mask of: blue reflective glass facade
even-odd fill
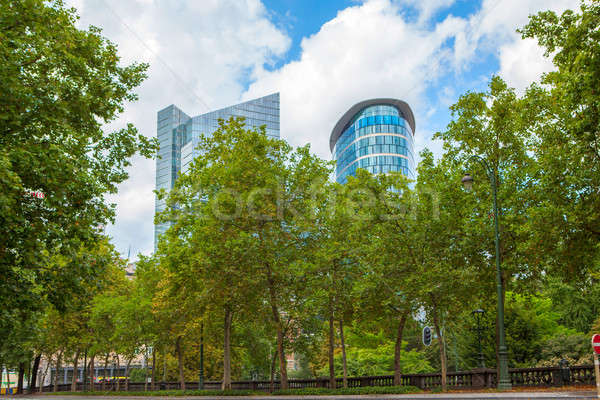
[[[163,189],[170,190],[180,172],[185,173],[193,161],[199,154],[197,148],[201,134],[210,135],[218,128],[218,119],[228,120],[231,116],[244,117],[246,126],[251,128],[265,125],[267,136],[279,139],[280,122],[280,97],[278,92],[270,95],[197,116],[191,117],[173,105],[158,112],[157,117],[157,136],[160,146],[156,163],[156,190]],[[168,224],[156,224],[155,229],[154,241],[155,249],[158,242],[158,237],[168,229]],[[166,205],[164,200],[155,199],[155,213],[164,211]]]
[[[352,109],[344,115],[332,133],[332,152],[336,161],[336,181],[343,184],[347,182],[348,176],[354,175],[358,168],[362,168],[374,174],[398,171],[414,180],[413,130],[408,120],[415,122],[411,112],[405,102],[404,112],[394,103],[366,101],[364,107],[360,108],[361,102],[352,108],[359,107],[355,113]],[[405,115],[407,111],[411,113],[410,118]]]

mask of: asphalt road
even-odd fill
[[[575,392],[519,392],[497,393],[466,393],[432,394],[388,395],[357,395],[335,396],[237,396],[233,397],[191,396],[177,396],[173,397],[153,396],[106,396],[46,395],[0,396],[0,400],[7,399],[56,400],[138,400],[144,399],[153,400],[245,400],[355,400],[359,399],[378,400],[413,399],[446,399],[450,400],[467,399],[476,399],[480,400],[493,399],[509,399],[520,400],[533,399],[537,400],[554,399],[598,399],[596,393],[591,391],[579,391]]]

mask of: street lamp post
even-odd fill
[[[200,347],[200,355],[199,376],[199,390],[203,390],[204,388],[204,324],[202,321],[201,326]]]
[[[469,160],[474,160],[484,167],[491,184],[493,197],[493,208],[495,236],[495,249],[496,267],[497,299],[498,331],[498,342],[499,372],[498,389],[503,390],[512,389],[511,381],[508,372],[508,353],[505,340],[504,319],[504,305],[502,293],[502,281],[500,255],[500,244],[497,199],[497,184],[495,174],[486,161],[479,156],[473,155]],[[467,173],[461,180],[466,190],[470,190],[474,181],[471,175]]]
[[[204,324],[205,323],[201,322],[200,335],[200,343],[197,345],[192,345],[192,347],[199,349],[199,353],[200,359],[199,364],[198,389],[203,391],[204,387]]]
[[[478,336],[479,358],[479,367],[481,368],[485,368],[485,360],[483,355],[482,346],[482,336],[481,334],[483,329],[481,326],[481,321],[485,312],[483,309],[479,309],[472,311],[477,323],[477,328],[476,328]]]
[[[86,391],[87,365],[87,349],[85,349],[84,357],[83,374],[83,391]]]

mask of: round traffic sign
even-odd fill
[[[600,354],[600,334],[594,334],[592,337],[592,345],[593,349],[596,354]]]

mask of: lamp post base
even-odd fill
[[[500,366],[499,371],[500,375],[498,377],[498,384],[497,388],[500,390],[508,390],[512,389],[512,385],[508,368],[508,352],[506,346],[501,344],[499,347],[499,360]],[[505,341],[502,339],[501,343]]]
[[[510,390],[512,389],[512,385],[510,381],[499,381],[498,384],[497,388],[500,390]]]

